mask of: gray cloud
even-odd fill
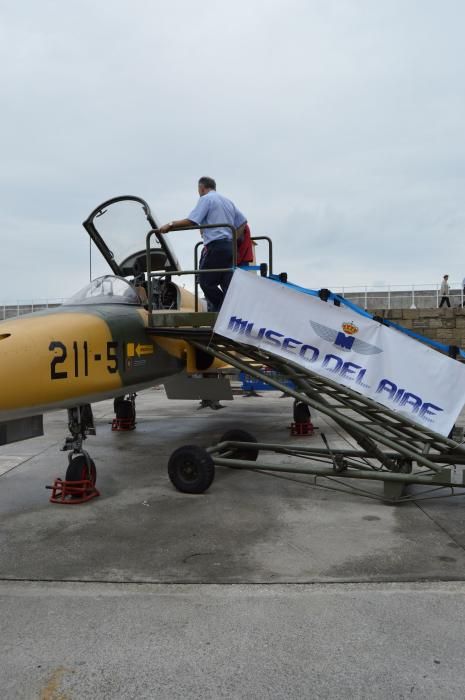
[[[186,215],[195,202],[197,176],[210,173],[217,178],[220,190],[232,198],[249,218],[254,232],[273,235],[278,269],[286,269],[294,281],[316,287],[370,283],[376,279],[392,283],[437,282],[447,270],[453,279],[462,279],[461,243],[465,217],[463,191],[465,173],[463,3],[412,0],[262,1],[199,5],[184,0],[99,3],[26,0],[0,9],[0,42],[2,109],[0,188],[0,218],[3,266],[0,299],[67,296],[88,280],[88,241],[81,222],[100,201],[122,193],[139,194],[148,200],[162,222]],[[184,265],[190,265],[194,238],[175,233],[172,238]]]

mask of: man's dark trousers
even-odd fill
[[[219,311],[232,277],[232,271],[226,271],[228,272],[200,273],[199,278],[199,283],[207,301],[209,310],[214,311]],[[232,241],[225,239],[221,239],[207,243],[206,251],[202,254],[199,267],[203,270],[222,268],[231,268],[233,263],[232,246]]]

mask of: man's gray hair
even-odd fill
[[[202,185],[206,188],[216,190],[216,183],[214,179],[206,176],[204,176],[199,179],[198,184]]]

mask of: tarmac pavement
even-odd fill
[[[198,410],[194,402],[168,401],[160,388],[141,393],[137,399],[138,422],[135,432],[111,433],[112,401],[94,405],[98,433],[85,443],[97,466],[100,497],[78,506],[51,505],[45,487],[66,470],[67,454],[59,451],[66,434],[66,412],[46,415],[44,437],[0,447],[0,697],[50,700],[88,698],[453,698],[464,697],[463,635],[465,562],[464,496],[391,506],[355,495],[312,488],[308,476],[282,476],[218,468],[211,488],[200,497],[178,493],[167,479],[166,466],[171,451],[184,444],[210,445],[230,428],[246,428],[262,441],[320,444],[322,438],[290,438],[288,428],[293,402],[275,393],[258,398],[238,397],[222,411]],[[312,417],[334,448],[352,441],[322,416]],[[379,493],[382,486],[374,482],[369,489]]]

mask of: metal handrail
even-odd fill
[[[253,236],[250,241],[264,240],[268,242],[268,271],[271,276],[273,273],[273,254],[272,241],[270,237],[266,236]],[[204,245],[202,241],[200,241],[195,245],[194,252],[194,268],[198,270],[198,251],[199,247]],[[198,278],[196,275],[195,279],[194,290],[194,294],[195,300],[194,305],[195,311],[198,311]]]
[[[195,282],[194,283],[194,308],[197,313],[198,309],[198,278],[196,275],[194,278]],[[199,247],[204,245],[203,241],[199,241],[195,246],[194,251],[194,268],[198,270],[198,251]]]
[[[268,271],[269,275],[273,275],[273,248],[272,239],[267,236],[255,236],[251,237],[252,241],[264,240],[268,242]]]
[[[188,270],[175,270],[169,273],[165,270],[158,273],[152,273],[151,267],[150,238],[154,235],[160,234],[159,229],[154,228],[146,235],[146,256],[147,278],[147,287],[149,322],[152,326],[153,297],[152,299],[152,277],[159,277],[173,276],[190,275],[197,275],[200,269]],[[201,230],[215,228],[227,228],[231,230],[232,236],[233,267],[229,268],[223,268],[202,270],[202,274],[232,271],[236,267],[237,261],[237,231],[232,225],[225,223],[219,223],[217,224],[197,225],[177,227],[170,228],[170,232],[186,230]]]

